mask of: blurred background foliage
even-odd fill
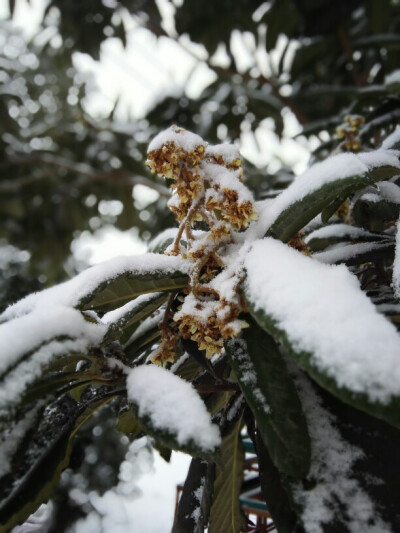
[[[400,59],[399,6],[397,1],[317,0],[286,0],[263,2],[221,0],[203,3],[184,2],[179,6],[167,1],[119,0],[88,1],[52,0],[44,2],[43,19],[34,35],[27,39],[12,21],[19,2],[9,0],[10,18],[1,23],[0,46],[0,169],[0,242],[10,260],[3,260],[1,271],[1,307],[35,288],[62,280],[80,266],[71,257],[71,243],[85,230],[91,232],[110,224],[122,230],[137,227],[140,236],[146,240],[173,222],[165,209],[166,191],[147,171],[143,163],[148,140],[159,130],[174,122],[199,133],[210,141],[241,140],[243,133],[254,135],[258,151],[268,153],[268,147],[256,135],[265,124],[279,137],[283,135],[288,116],[302,127],[302,135],[313,140],[308,146],[318,146],[317,156],[323,157],[335,147],[334,129],[348,112],[369,115],[380,125],[399,111],[399,78],[394,75]],[[145,28],[158,39],[169,39],[180,45],[200,65],[206,69],[211,80],[199,94],[191,96],[183,83],[175,95],[158,98],[144,116],[137,118],[117,116],[118,99],[108,115],[92,116],[84,105],[94,87],[91,76],[75,66],[74,56],[84,53],[99,61],[105,40],[119,38],[125,46],[130,32]],[[273,169],[247,164],[247,179],[259,198],[269,194],[291,180],[292,169],[283,158]],[[146,207],[133,201],[132,192],[135,184],[152,188],[159,193]],[[370,142],[374,133],[373,123],[366,135]],[[165,21],[166,11],[169,15],[169,25]],[[16,249],[10,255],[10,245]]]
[[[164,185],[148,172],[144,164],[147,143],[156,133],[174,122],[196,132],[211,142],[235,141],[243,144],[244,138],[253,140],[253,157],[246,151],[246,180],[259,200],[277,194],[295,175],[293,144],[283,144],[293,131],[297,134],[297,142],[311,152],[312,162],[324,158],[338,147],[334,130],[350,112],[367,117],[361,133],[364,150],[379,145],[382,129],[392,130],[400,115],[400,5],[398,0],[270,0],[264,3],[253,0],[216,0],[208,2],[149,0],[43,0],[43,18],[33,34],[28,37],[15,23],[15,14],[23,0],[9,0],[9,15],[0,25],[0,309],[28,293],[67,278],[86,265],[71,253],[71,245],[85,232],[93,233],[111,225],[123,231],[134,227],[144,241],[175,223],[165,208],[168,192]],[[91,113],[89,104],[95,89],[93,76],[77,66],[76,57],[83,55],[101,64],[103,46],[111,39],[119,39],[125,47],[131,33],[144,29],[160,42],[171,42],[183,49],[194,65],[180,87],[155,97],[152,105],[137,117],[121,112],[118,97],[104,113]],[[115,484],[117,467],[126,448],[111,430],[93,445],[104,454],[103,465],[110,464],[107,449],[115,450],[115,466],[99,481],[84,456],[74,461],[89,485],[101,492]],[[57,498],[65,514],[67,496],[76,478],[66,475]],[[207,82],[198,83],[200,90],[193,90],[194,69],[201,69]],[[280,139],[285,150],[272,152],[269,139]],[[84,447],[85,433],[76,449]]]

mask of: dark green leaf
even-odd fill
[[[292,506],[287,493],[281,481],[281,475],[275,466],[269,454],[268,449],[265,445],[259,431],[257,431],[256,446],[260,476],[260,483],[262,492],[278,532],[281,533],[293,533],[293,531],[301,532],[296,529],[297,521],[296,513],[293,511]]]
[[[296,390],[274,339],[250,319],[250,327],[243,331],[243,339],[234,339],[226,343],[227,352],[243,393],[253,413],[264,442],[275,465],[280,471],[288,475],[298,478],[304,477],[308,473],[310,462],[310,442],[306,422]]]

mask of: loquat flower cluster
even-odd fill
[[[360,127],[364,124],[365,120],[364,116],[356,115],[349,115],[344,117],[344,122],[340,126],[336,128],[336,135],[337,139],[342,140],[339,146],[341,150],[346,151],[357,152],[361,150],[360,131]]]
[[[225,249],[234,243],[235,235],[246,228],[257,216],[253,196],[243,183],[243,172],[241,159],[237,147],[226,144],[210,146],[201,137],[175,125],[156,136],[149,146],[147,164],[153,172],[166,178],[172,190],[172,195],[167,205],[180,223],[175,242],[165,253],[181,256],[191,262],[190,282],[181,306],[173,315],[171,319],[161,322],[161,345],[152,357],[153,362],[164,364],[174,360],[179,337],[197,342],[199,350],[204,350],[208,358],[221,353],[224,340],[236,336],[247,324],[237,318],[243,309],[237,287],[239,280],[233,277],[230,281],[232,290],[229,295],[221,295],[215,280],[226,273]],[[194,231],[199,223],[206,229],[202,231]],[[186,246],[182,246],[182,236],[185,236]]]

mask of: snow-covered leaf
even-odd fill
[[[45,309],[50,310],[56,307],[70,308],[74,307],[92,309],[91,301],[98,297],[105,306],[100,308],[104,312],[114,309],[124,304],[131,299],[143,293],[172,289],[178,286],[185,286],[184,280],[188,271],[188,264],[179,257],[148,253],[140,256],[129,256],[119,257],[94,266],[84,271],[70,280],[40,292],[31,294],[8,308],[0,317],[0,321],[6,321],[32,312],[38,309]],[[122,291],[121,295],[114,292],[114,285],[116,291]],[[112,302],[108,302],[107,295],[111,298]],[[130,293],[125,295],[125,288]]]
[[[292,379],[286,370],[286,366],[272,337],[251,320],[249,328],[244,330],[243,337],[231,340],[226,343],[227,352],[241,388],[257,422],[258,427],[270,455],[276,467],[282,472],[297,478],[302,478],[307,474],[310,462],[310,444],[306,422]]]
[[[161,443],[173,449],[184,451],[198,457],[215,458],[221,441],[218,427],[213,423],[204,403],[192,385],[183,380],[169,371],[154,365],[142,365],[131,370],[127,379],[127,385],[128,397],[135,409],[139,420],[146,432],[153,436]]]
[[[377,419],[344,404],[312,383],[303,372],[293,367],[292,371],[307,419],[312,443],[312,453],[311,468],[307,477],[300,481],[281,478],[306,533],[358,533],[362,531],[385,533],[398,531],[398,495],[400,488],[400,472],[399,463],[393,460],[400,444],[400,431]]]
[[[145,293],[172,290],[184,287],[188,284],[188,275],[181,270],[165,272],[161,271],[153,271],[145,272],[144,270],[138,273],[134,271],[130,272],[125,272],[114,279],[105,281],[98,286],[93,292],[85,296],[79,303],[79,308],[86,310],[106,311],[110,311],[128,302],[138,296]]]
[[[322,162],[316,164],[294,180],[289,187],[267,205],[261,214],[259,222],[254,226],[254,232],[259,236],[266,234],[277,238],[283,241],[287,241],[327,206],[340,197],[344,199],[351,194],[356,191],[378,181],[389,179],[398,173],[400,167],[397,156],[393,152],[378,150],[374,152],[357,154],[346,153],[333,156]]]
[[[215,474],[215,464],[197,458],[193,458],[191,462],[185,482],[172,529],[172,533],[203,533],[208,523],[208,519],[212,497]]]
[[[337,266],[326,265],[309,258],[278,241],[268,238],[254,244],[245,260],[246,278],[244,285],[244,294],[249,310],[260,325],[283,343],[298,363],[321,385],[344,401],[400,427],[400,337],[395,327],[382,315],[378,313],[374,305],[360,289],[356,278],[343,265]]]
[[[240,433],[242,425],[242,418],[240,418],[230,433],[223,438],[221,449],[221,456],[224,468],[217,468],[217,473],[214,485],[214,493],[210,516],[209,533],[237,533],[244,530],[246,526],[246,521],[240,506],[239,497],[243,478],[244,452],[241,440]]]

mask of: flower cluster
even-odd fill
[[[357,152],[361,149],[360,132],[360,127],[364,124],[365,120],[364,116],[356,115],[349,115],[344,118],[344,122],[336,129],[336,135],[337,139],[342,140],[340,148],[345,151]]]
[[[237,318],[243,309],[237,289],[239,280],[232,276],[229,282],[231,287],[230,293],[221,295],[217,281],[222,276],[226,275],[226,250],[235,243],[235,235],[246,228],[257,216],[253,196],[243,183],[243,173],[241,159],[236,147],[226,144],[210,146],[199,136],[176,126],[172,127],[156,136],[149,146],[147,164],[151,170],[167,178],[173,194],[167,204],[180,223],[175,242],[165,253],[181,256],[192,263],[190,283],[182,304],[170,321],[161,322],[162,340],[160,347],[153,356],[153,361],[162,364],[172,360],[178,336],[195,341],[200,350],[205,350],[207,358],[222,351],[224,339],[235,337],[246,324]],[[194,231],[199,222],[206,230]],[[187,245],[183,247],[181,243],[184,234]]]

